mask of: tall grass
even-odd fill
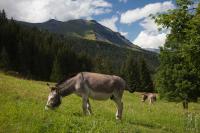
[[[115,104],[111,100],[103,101],[97,101],[91,100],[92,109],[94,114],[91,116],[83,116],[81,106],[81,98],[73,95],[63,98],[62,103],[59,108],[53,111],[45,111],[44,109],[49,91],[49,90],[45,82],[41,82],[21,79],[5,75],[0,72],[0,132],[5,133],[42,133],[46,132],[63,133],[72,133],[76,132],[85,133],[166,133],[170,132],[175,133],[200,133],[200,104],[194,103],[189,104],[189,111],[184,111],[180,103],[167,102],[158,100],[154,105],[150,105],[147,103],[142,103],[140,97],[139,93],[132,94],[125,92],[123,97],[124,107],[123,119],[120,121],[115,121],[115,110],[116,112]]]

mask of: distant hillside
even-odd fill
[[[160,53],[160,49],[152,48],[145,48],[145,50],[157,53]]]
[[[44,29],[54,33],[60,34],[68,36],[78,37],[86,39],[93,40],[102,41],[114,44],[118,46],[126,47],[138,50],[142,49],[141,48],[135,45],[134,45],[127,39],[119,33],[118,32],[114,32],[110,29],[100,24],[94,20],[86,20],[80,19],[63,22],[52,19],[48,21],[43,23],[35,23],[19,22],[22,24],[33,27],[36,27],[40,29]]]

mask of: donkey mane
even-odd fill
[[[67,80],[77,75],[79,73],[72,73],[68,74],[67,76],[65,76],[60,80],[59,80],[55,86],[57,87],[58,86],[65,82]]]

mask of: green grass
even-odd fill
[[[149,105],[148,103],[142,103],[138,93],[131,94],[126,91],[123,98],[124,106],[123,121],[115,121],[115,111],[116,111],[114,103],[110,100],[104,101],[95,101],[91,100],[92,109],[94,114],[91,116],[83,116],[81,106],[81,98],[75,95],[73,95],[63,98],[61,106],[57,109],[53,111],[50,110],[46,111],[44,110],[49,90],[45,82],[31,81],[8,76],[0,72],[0,132],[5,133],[42,133],[46,132],[63,133],[69,132],[92,133],[162,133],[166,133],[170,132],[175,133],[196,133],[200,132],[200,104],[194,103],[189,104],[189,111],[184,111],[180,103],[172,103],[158,100],[158,102],[153,105]]]

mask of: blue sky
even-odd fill
[[[165,0],[124,0],[106,0],[111,3],[112,3],[112,12],[107,14],[103,14],[99,16],[94,16],[94,19],[100,21],[103,19],[108,18],[112,18],[112,16],[118,16],[120,20],[120,14],[128,11],[129,10],[133,10],[139,8],[143,8],[145,6],[158,3],[170,2],[174,4],[173,1]],[[140,26],[140,22],[145,18],[141,19],[140,20],[133,23],[127,24],[122,23],[119,21],[116,22],[116,25],[120,33],[121,32],[127,33],[127,35],[124,35],[131,41],[133,41],[143,29],[143,28],[144,27]],[[159,10],[158,11],[159,13]]]
[[[73,19],[77,19],[81,18],[86,19],[92,19],[96,20],[100,23],[114,31],[119,32],[127,38],[132,42],[137,45],[144,48],[157,48],[163,45],[166,37],[166,35],[169,31],[167,30],[163,32],[158,32],[157,29],[158,28],[152,20],[148,16],[155,13],[162,12],[175,8],[174,1],[170,0],[0,0],[0,9],[5,9],[8,17],[12,17],[17,20],[31,22],[35,23],[39,22],[43,22],[53,18],[61,21],[65,21]]]

